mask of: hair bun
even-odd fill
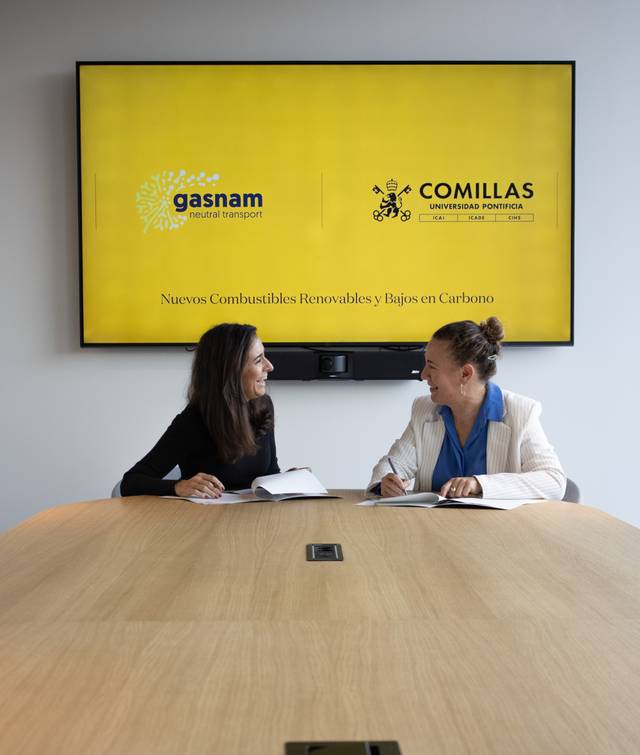
[[[504,339],[504,332],[502,324],[498,318],[493,316],[480,323],[479,327],[486,340],[490,343],[497,344]]]

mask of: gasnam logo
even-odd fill
[[[139,216],[143,223],[145,233],[152,229],[161,231],[174,230],[181,227],[188,220],[188,216],[178,212],[174,197],[186,195],[191,190],[216,185],[220,177],[217,173],[209,175],[205,172],[187,174],[187,170],[171,171],[165,171],[153,176],[142,185],[136,194],[136,206]]]
[[[200,190],[209,188],[215,188],[220,178],[219,174],[195,173],[188,175],[184,169],[177,172],[165,171],[152,177],[142,185],[136,195],[136,206],[144,227],[145,233],[151,229],[162,231],[174,230],[183,226],[189,219],[206,220],[252,220],[262,218],[263,195],[259,192],[229,193]]]

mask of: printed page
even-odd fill
[[[424,492],[395,497],[366,500],[356,505],[365,506],[382,506],[405,507],[432,508],[459,507],[477,507],[491,509],[510,510],[524,504],[537,503],[533,499],[490,499],[474,497],[458,498],[444,498],[434,493]]]
[[[204,498],[180,496],[161,496],[164,498],[178,499],[206,505],[227,504],[231,504],[260,501],[261,499],[256,496],[251,489],[232,492],[224,492],[219,498]]]
[[[307,469],[296,469],[278,474],[262,476],[255,479],[252,485],[253,491],[259,494],[262,490],[274,496],[281,495],[296,494],[312,496],[316,495],[327,496],[328,492],[311,471]]]
[[[437,505],[440,500],[445,500],[435,493],[427,492],[419,492],[415,493],[408,493],[405,495],[392,497],[369,499],[373,504],[380,505],[415,506],[428,507]]]
[[[467,498],[445,499],[441,499],[440,503],[436,504],[436,507],[441,508],[449,506],[454,507],[457,505],[465,505],[486,508],[506,510],[510,510],[522,505],[535,503],[539,501],[528,499],[492,499],[469,497]]]

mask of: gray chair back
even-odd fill
[[[580,491],[578,485],[571,479],[567,477],[567,483],[565,493],[562,500],[566,502],[580,503]]]

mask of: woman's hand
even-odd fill
[[[205,473],[198,473],[189,479],[177,481],[174,487],[176,495],[183,497],[210,498],[218,498],[224,490],[224,485],[219,479],[212,475]]]
[[[409,480],[403,480],[397,474],[389,473],[383,477],[381,481],[381,493],[382,497],[392,497],[404,495],[410,484]]]
[[[444,497],[467,497],[480,496],[482,493],[482,488],[476,477],[453,477],[441,487],[440,495]]]

